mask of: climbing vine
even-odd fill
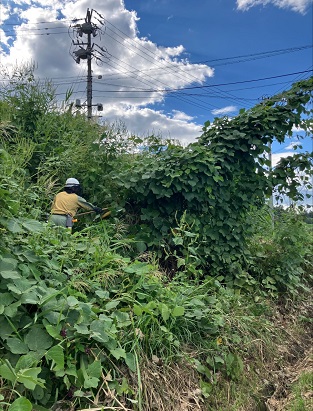
[[[185,148],[173,146],[152,156],[140,156],[139,161],[115,178],[128,189],[127,208],[140,216],[139,224],[133,227],[136,237],[148,247],[156,247],[166,260],[170,253],[182,259],[193,254],[200,273],[231,272],[238,269],[238,262],[244,261],[246,240],[249,229],[247,215],[252,209],[261,207],[275,186],[278,194],[283,193],[296,200],[304,198],[297,188],[303,185],[310,189],[310,182],[308,176],[312,175],[312,153],[298,154],[282,161],[271,171],[267,154],[274,139],[281,143],[291,136],[294,127],[300,127],[309,133],[312,125],[312,100],[313,78],[292,85],[291,89],[264,101],[251,109],[240,111],[239,115],[233,118],[216,118],[213,123],[206,122],[199,140]],[[197,241],[186,247],[177,238],[180,234],[180,224],[182,217],[187,224],[189,235],[197,235]],[[298,169],[303,173],[295,178]]]

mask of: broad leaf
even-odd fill
[[[29,352],[27,345],[22,341],[18,338],[8,338],[6,342],[10,350],[13,354],[25,354]]]
[[[30,401],[26,398],[25,397],[21,397],[17,399],[9,406],[8,411],[31,411],[32,409],[32,405]]]

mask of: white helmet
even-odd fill
[[[79,181],[77,179],[73,178],[69,178],[66,180],[65,187],[71,187],[80,185]]]

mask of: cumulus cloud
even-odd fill
[[[306,13],[308,9],[310,4],[312,4],[312,0],[237,0],[237,9],[245,11],[252,7],[261,5],[265,6],[269,4],[272,4],[277,7],[286,9],[290,9],[294,11],[302,14]]]
[[[302,132],[305,130],[300,127],[293,126],[292,131],[293,132]]]
[[[35,74],[38,79],[51,79],[57,88],[57,95],[60,100],[64,99],[67,91],[72,90],[72,101],[79,99],[86,105],[86,85],[87,65],[86,60],[80,60],[80,65],[75,62],[75,51],[86,46],[81,43],[86,42],[87,36],[80,37],[75,30],[75,25],[84,23],[87,9],[92,10],[92,22],[99,27],[96,37],[92,37],[94,56],[92,60],[92,76],[93,104],[103,103],[102,116],[107,122],[120,120],[125,121],[126,127],[140,134],[153,130],[184,142],[193,141],[198,137],[201,127],[195,120],[181,112],[164,112],[153,110],[153,104],[162,103],[170,89],[179,89],[193,85],[200,85],[214,75],[214,70],[205,64],[192,64],[186,59],[184,46],[180,44],[170,47],[156,44],[144,37],[140,37],[137,26],[138,18],[136,12],[127,10],[123,0],[108,0],[101,2],[94,0],[76,0],[69,2],[65,0],[40,0],[36,2],[15,0],[7,2],[7,7],[2,9],[1,23],[6,23],[9,17],[22,22],[19,26],[7,26],[0,39],[0,45],[11,45],[0,49],[0,58],[2,66],[8,69],[29,62],[34,62],[37,68]],[[94,106],[93,115],[99,114]]]
[[[212,110],[212,114],[215,115],[225,115],[236,112],[239,109],[235,106],[226,106],[226,107],[219,109]]]
[[[191,121],[192,118],[180,112],[167,113],[147,108],[141,108],[130,106],[122,108],[117,105],[114,106],[106,107],[105,111],[103,115],[103,119],[119,120],[124,121],[130,133],[144,137],[152,134],[175,140],[179,140],[181,144],[186,145],[192,142],[202,134],[202,127]]]

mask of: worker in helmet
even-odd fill
[[[83,198],[80,196],[81,192],[81,188],[80,184],[78,180],[74,178],[67,178],[65,185],[64,190],[56,195],[54,199],[52,204],[50,220],[53,225],[66,227],[72,230],[73,222],[73,218],[80,207],[84,209],[94,211],[99,214],[102,214],[102,209],[93,205],[89,203]]]

